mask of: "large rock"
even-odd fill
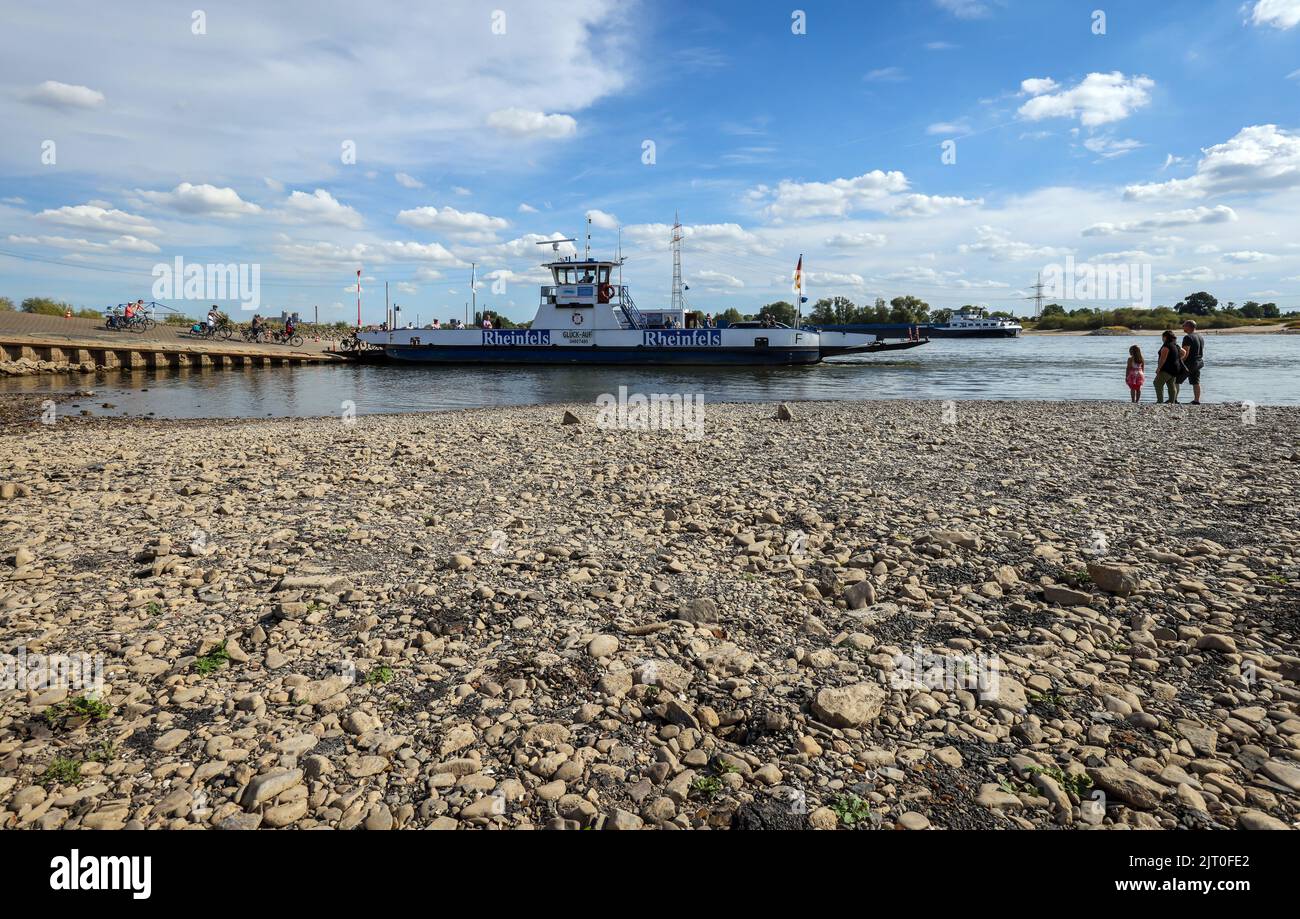
[[[696,598],[680,606],[676,614],[678,619],[693,623],[719,623],[719,613],[717,603],[709,598]]]
[[[1091,578],[1098,588],[1107,593],[1122,597],[1126,597],[1132,594],[1138,589],[1139,579],[1137,575],[1132,569],[1123,566],[1097,563],[1087,564],[1087,569]]]
[[[1023,712],[1028,704],[1026,690],[1021,683],[1003,673],[991,674],[983,680],[979,698],[982,703],[993,707],[1015,712]]]
[[[756,662],[753,655],[740,649],[737,645],[731,642],[724,642],[716,648],[710,650],[703,655],[702,662],[711,675],[722,677],[740,676],[752,669]]]
[[[295,704],[317,704],[341,693],[353,683],[353,678],[345,674],[337,674],[322,679],[295,686],[292,691],[292,699]]]
[[[635,679],[637,683],[659,687],[672,692],[685,692],[694,676],[680,665],[668,661],[655,659],[640,662],[635,669]]]
[[[876,593],[874,585],[868,580],[863,580],[848,587],[844,592],[843,597],[850,611],[863,609],[874,604],[876,600]]]
[[[940,530],[931,534],[932,539],[942,545],[955,545],[967,549],[979,549],[982,543],[978,535],[969,532],[950,530]]]
[[[1195,646],[1199,650],[1217,651],[1224,653],[1235,653],[1237,649],[1235,639],[1229,635],[1213,633],[1200,636],[1197,640]]]
[[[1065,606],[1089,606],[1093,598],[1090,594],[1058,585],[1049,585],[1044,588],[1044,597],[1050,603]]]
[[[275,771],[259,775],[250,781],[244,790],[240,803],[247,810],[252,810],[263,803],[300,784],[303,778],[303,769]]]
[[[1246,830],[1265,831],[1279,831],[1292,829],[1285,822],[1263,812],[1252,809],[1244,809],[1237,814],[1239,827]]]
[[[1271,779],[1295,792],[1300,792],[1300,768],[1279,760],[1271,760],[1262,767],[1262,772]]]
[[[874,721],[879,716],[887,695],[881,687],[873,683],[859,683],[844,687],[830,687],[820,690],[812,704],[813,711],[821,721],[835,727],[858,727]]]
[[[1088,769],[1088,773],[1094,784],[1110,795],[1139,810],[1150,810],[1156,807],[1166,791],[1165,787],[1133,769],[1128,767],[1100,767]]]

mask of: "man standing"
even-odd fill
[[[1194,398],[1191,404],[1200,404],[1202,392],[1201,381],[1201,370],[1204,364],[1205,342],[1204,335],[1196,331],[1197,327],[1196,322],[1189,319],[1182,324],[1185,334],[1182,344],[1183,355],[1188,375],[1188,381],[1192,383]]]

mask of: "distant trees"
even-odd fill
[[[494,328],[499,329],[511,329],[519,327],[513,321],[497,312],[489,309],[486,309],[475,313],[474,322],[475,325],[481,325],[484,318],[490,320]]]
[[[0,312],[12,312],[16,310],[14,302],[9,297],[0,297]]]
[[[759,315],[767,314],[777,322],[792,326],[797,322],[797,313],[793,304],[783,301],[777,301],[765,305],[759,310]]]
[[[56,316],[64,316],[66,311],[71,311],[76,318],[100,318],[101,314],[99,311],[90,309],[75,309],[72,304],[45,297],[29,297],[23,301],[20,308],[22,312],[41,315]]]
[[[73,305],[45,297],[29,297],[22,302],[21,308],[22,312],[33,314],[63,316],[66,310],[71,310]]]
[[[1207,292],[1202,291],[1190,295],[1177,305],[1176,310],[1179,314],[1208,315],[1214,313],[1218,306],[1219,300]]]
[[[1271,302],[1261,304],[1255,301],[1248,301],[1242,305],[1238,311],[1243,318],[1254,319],[1273,319],[1280,318],[1280,311],[1277,305]]]
[[[724,322],[729,325],[745,321],[746,317],[737,309],[732,307],[718,314],[716,321]]]
[[[813,323],[821,325],[840,325],[860,322],[860,309],[848,297],[837,296],[832,298],[824,298],[817,301],[814,305],[809,317]]]
[[[894,298],[890,303],[889,322],[917,324],[929,321],[930,304],[910,295]]]

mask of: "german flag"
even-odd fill
[[[802,292],[802,253],[798,260],[794,275],[794,286],[796,291]]]

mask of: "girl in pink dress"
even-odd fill
[[[1145,378],[1145,362],[1140,348],[1135,345],[1130,347],[1126,370],[1126,382],[1130,390],[1130,401],[1136,405],[1140,400]]]

